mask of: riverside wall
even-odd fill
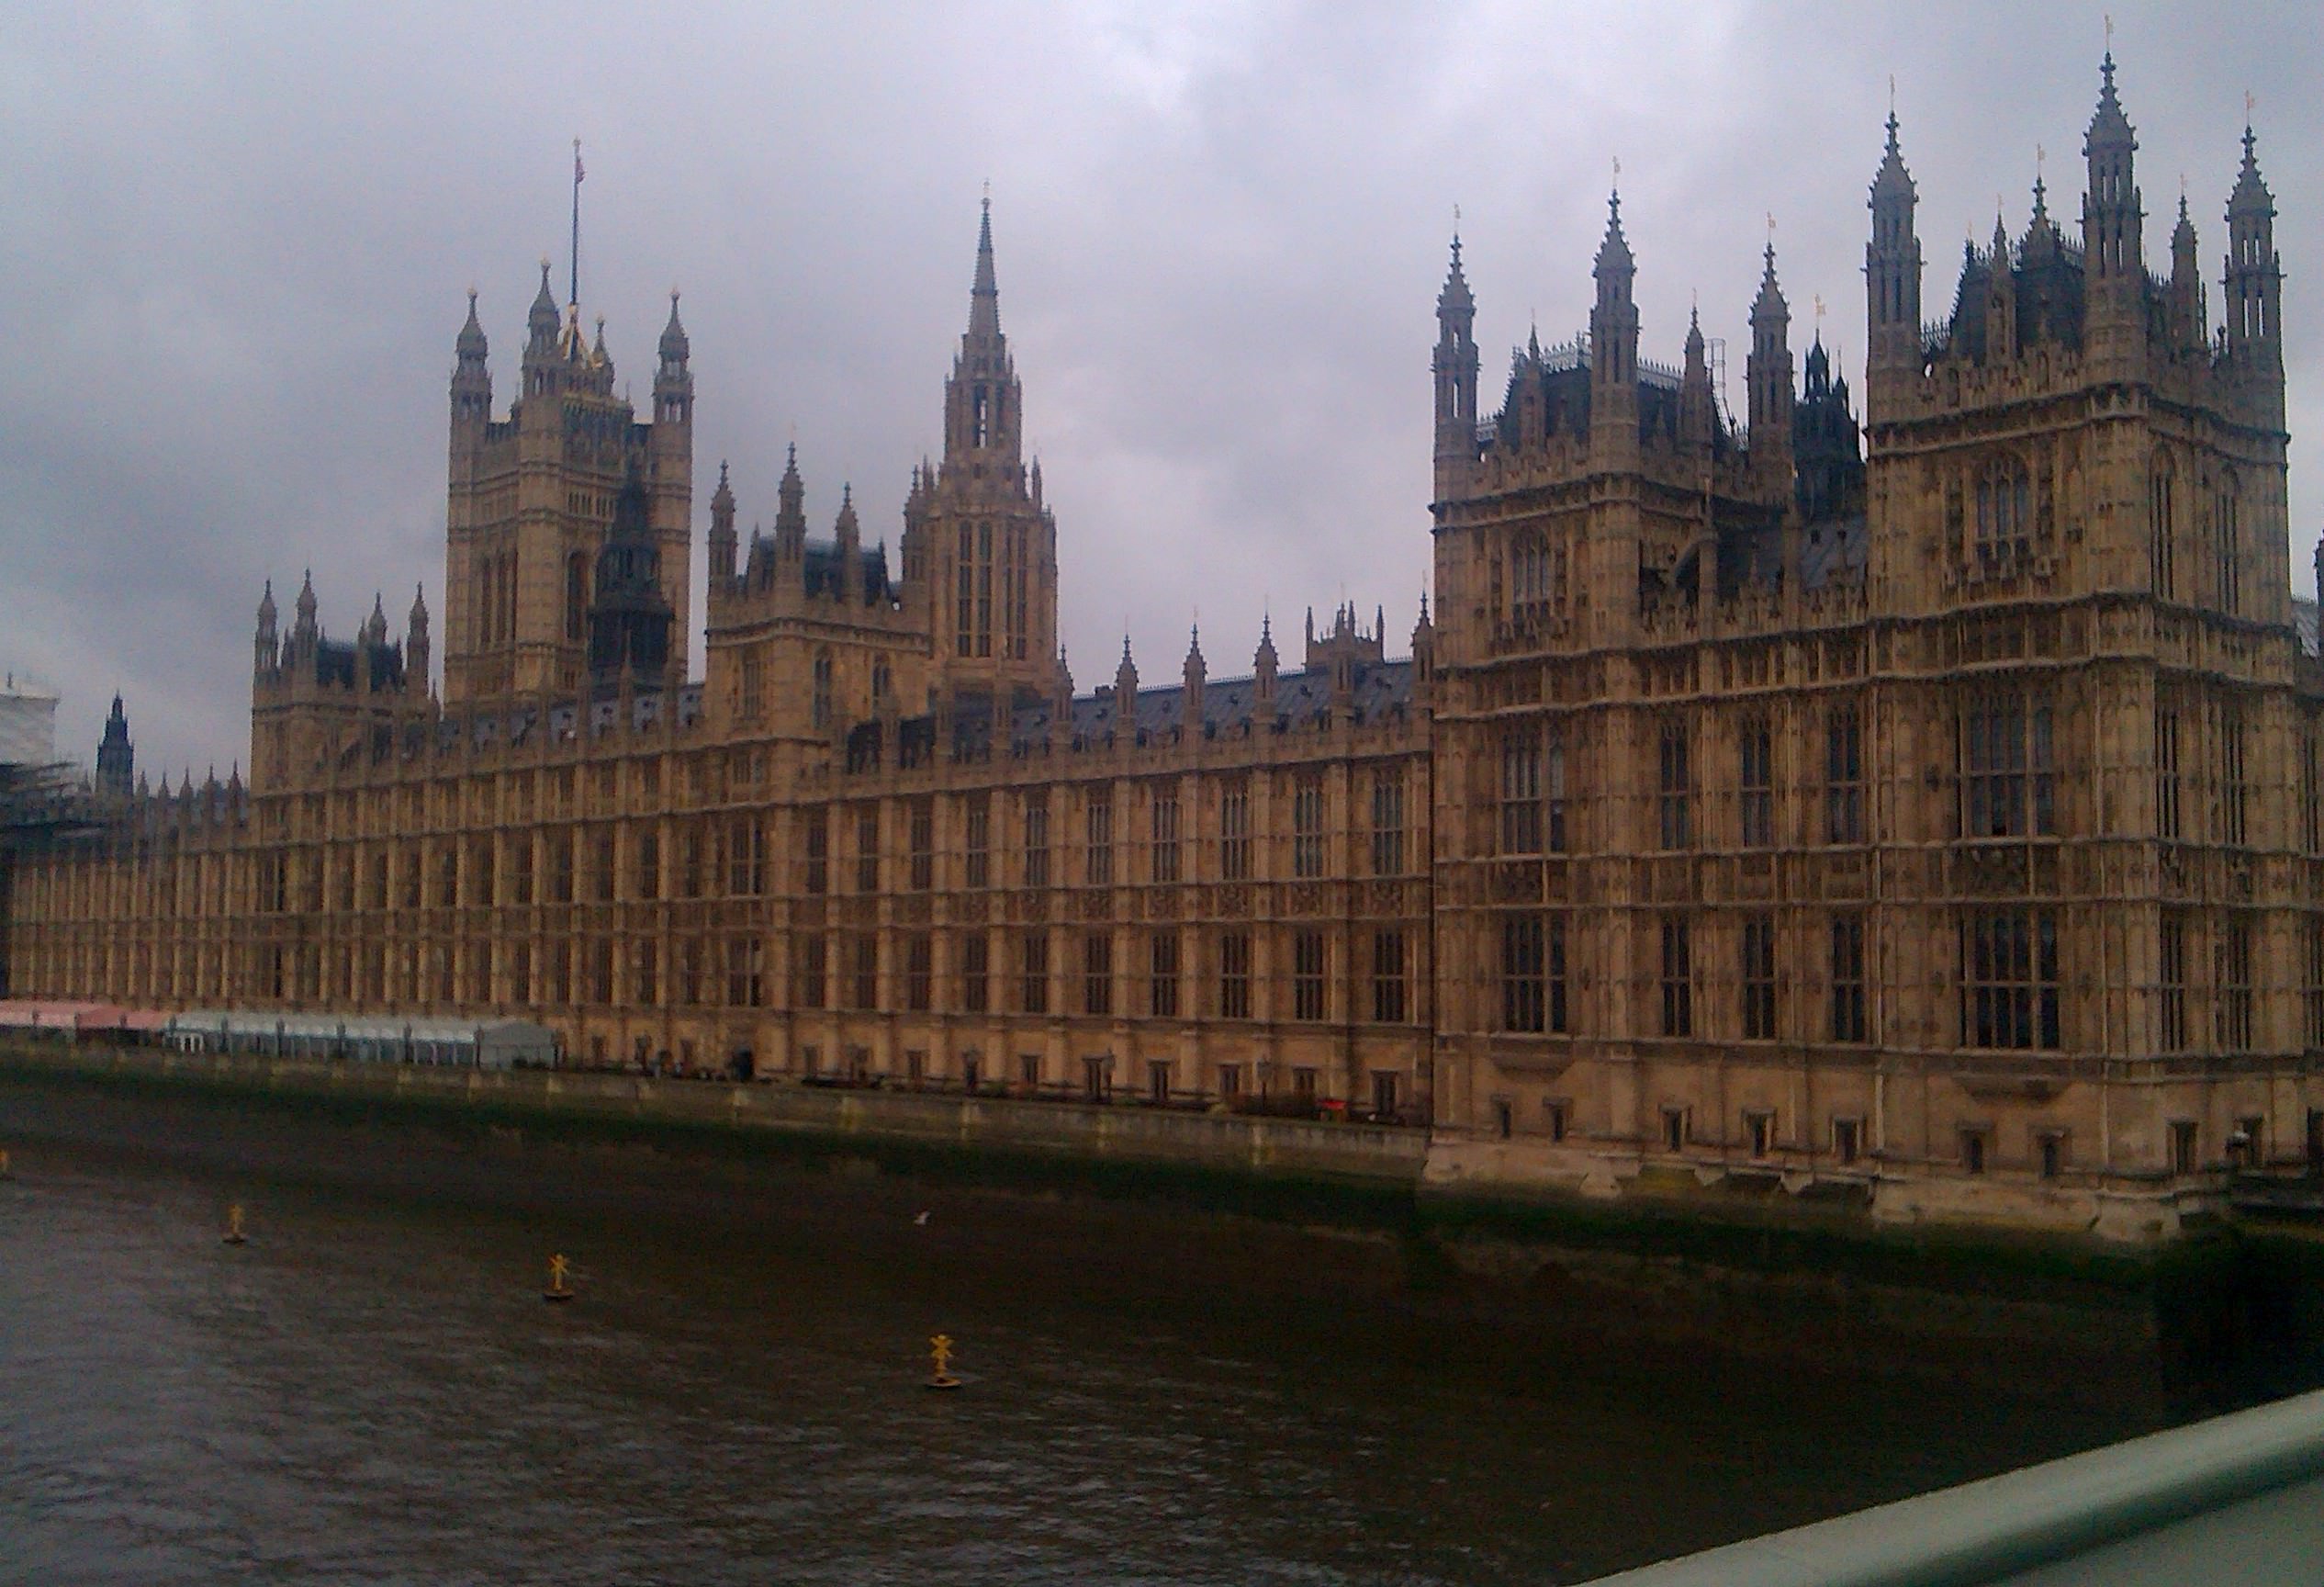
[[[993,1158],[1171,1166],[1218,1175],[1345,1183],[1352,1187],[1409,1191],[1420,1182],[1427,1148],[1425,1132],[1410,1129],[1159,1109],[1132,1105],[1041,1102],[907,1092],[661,1078],[602,1072],[443,1068],[248,1054],[191,1054],[153,1048],[19,1043],[0,1045],[0,1072],[239,1093],[481,1119],[634,1125],[690,1133],[784,1137],[787,1144],[903,1148]]]
[[[1547,1193],[1497,1198],[1429,1184],[1427,1135],[1416,1130],[1103,1105],[558,1071],[485,1071],[0,1041],[0,1145],[25,1145],[45,1135],[158,1149],[216,1165],[415,1188],[399,1160],[429,1158],[441,1173],[453,1140],[519,1140],[540,1172],[566,1173],[529,1146],[647,1150],[675,1171],[711,1159],[749,1174],[828,1167],[847,1177],[924,1179],[1043,1199],[1050,1221],[1081,1217],[1094,1233],[1119,1217],[1171,1220],[1176,1239],[1232,1238],[1218,1217],[1262,1220],[1337,1242],[1342,1256],[1318,1258],[1342,1276],[1392,1270],[1387,1290],[1484,1326],[1525,1326],[1527,1318],[1644,1337],[1714,1339],[1721,1349],[1833,1368],[1897,1370],[1972,1379],[2033,1352],[2057,1366],[2055,1390],[2067,1398],[2213,1408],[2324,1383],[2324,1242],[2219,1228],[2159,1249],[1992,1227],[1883,1225],[1863,1205],[1676,1184],[1611,1201]]]

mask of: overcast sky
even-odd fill
[[[86,760],[114,689],[126,694],[142,769],[226,767],[245,755],[253,613],[268,576],[285,604],[311,565],[327,632],[349,635],[382,590],[397,631],[418,581],[441,618],[446,394],[453,339],[476,286],[505,405],[540,255],[566,252],[571,138],[585,140],[581,298],[643,403],[670,287],[681,287],[697,383],[695,572],[718,462],[730,458],[744,523],[771,520],[784,444],[795,435],[816,534],[852,481],[868,537],[896,541],[910,465],[939,445],[941,386],[965,321],[980,185],[991,180],[1002,306],[1059,530],[1063,635],[1083,688],[1110,676],[1126,629],[1145,677],[1173,677],[1197,612],[1212,676],[1247,671],[1264,607],[1295,636],[1305,607],[1386,605],[1393,651],[1403,650],[1428,568],[1431,311],[1458,204],[1491,402],[1530,322],[1560,340],[1582,325],[1616,157],[1649,358],[1677,362],[1690,297],[1731,345],[1734,404],[1768,212],[1801,353],[1816,322],[1854,379],[1863,347],[1862,246],[1891,76],[1920,203],[1929,317],[1949,306],[1961,239],[2024,226],[2040,147],[2060,219],[2079,216],[2081,137],[2095,96],[2105,5],[1682,4],[926,6],[44,5],[14,0],[0,25],[0,665],[61,691],[60,751]],[[2149,263],[2162,265],[2183,174],[2215,279],[2249,90],[2287,269],[2295,586],[2324,522],[2324,486],[2299,444],[2324,424],[2324,174],[2295,154],[2324,144],[2314,7],[2115,5],[2119,92],[2139,133]]]

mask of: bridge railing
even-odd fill
[[[2216,1580],[2257,1582],[2324,1581],[2324,1558],[2314,1552],[2324,1527],[2324,1391],[2318,1391],[2033,1467],[1600,1580],[1591,1587],[1954,1587],[2009,1582],[2038,1570],[2040,1583]],[[2181,1565],[2199,1520],[2276,1493],[2298,1502],[2243,1511],[2226,1540],[2202,1536],[2206,1552],[2223,1540],[2234,1551],[2189,1576]],[[2143,1553],[2161,1573],[2133,1572]]]

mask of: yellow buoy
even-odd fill
[[[570,1262],[561,1254],[553,1255],[550,1262],[550,1285],[543,1293],[544,1300],[552,1303],[567,1302],[574,1299],[575,1291],[567,1286],[567,1279],[570,1271]]]
[[[228,1245],[239,1246],[248,1243],[243,1225],[244,1213],[241,1204],[233,1204],[230,1206],[228,1226],[221,1241]]]
[[[926,1385],[928,1389],[943,1390],[955,1390],[961,1386],[961,1380],[949,1372],[949,1364],[953,1353],[953,1341],[948,1334],[938,1334],[930,1340],[934,1368],[933,1375]]]

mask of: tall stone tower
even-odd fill
[[[101,794],[113,798],[128,798],[134,790],[133,750],[121,697],[117,692],[96,755],[96,790]]]
[[[617,388],[601,319],[593,345],[584,337],[578,300],[559,313],[544,264],[521,364],[522,388],[504,421],[494,421],[486,339],[471,297],[469,318],[457,337],[451,388],[443,699],[448,706],[509,694],[578,690],[587,675],[593,573],[626,478],[634,467],[644,486],[658,586],[680,636],[688,627],[692,396],[688,344],[673,293],[670,318],[658,343],[651,422],[641,421]]]
[[[908,511],[904,552],[907,580],[928,604],[934,689],[950,701],[981,695],[997,701],[1041,698],[1053,673],[1057,629],[1056,523],[1040,498],[1039,464],[1028,473],[1023,458],[1022,390],[1000,324],[988,199],[980,224],[970,317],[946,391],[944,457],[915,490]]]

